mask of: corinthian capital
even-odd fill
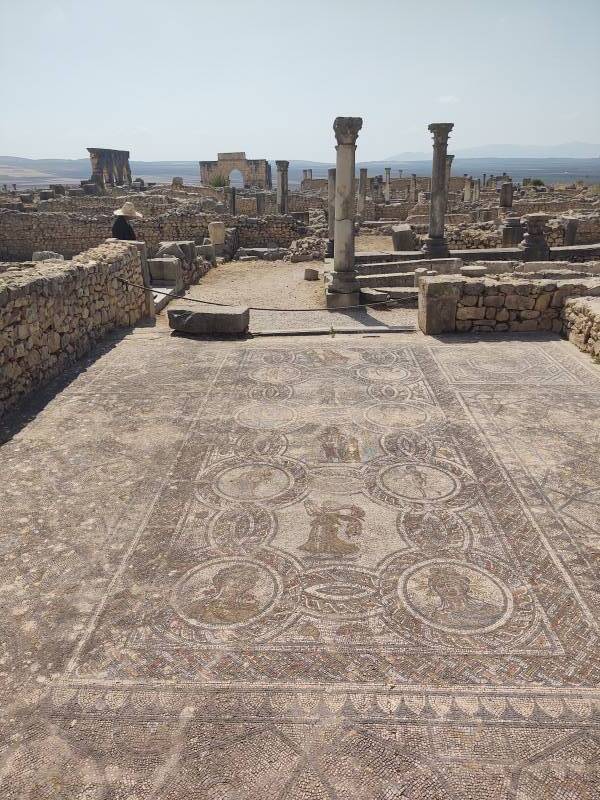
[[[428,130],[433,134],[434,143],[434,147],[447,145],[450,132],[454,128],[454,123],[432,123],[428,126]]]
[[[362,127],[363,122],[362,118],[356,117],[337,117],[334,121],[333,127],[338,144],[355,144],[357,139],[358,133]]]

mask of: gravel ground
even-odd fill
[[[416,325],[417,309],[379,307],[364,309],[355,309],[344,312],[330,312],[325,307],[325,292],[322,280],[312,282],[304,280],[304,269],[308,266],[315,267],[323,274],[324,262],[304,262],[296,264],[282,261],[262,261],[242,262],[234,261],[220,265],[205,275],[198,284],[189,288],[186,297],[223,303],[287,309],[304,308],[315,310],[301,312],[251,311],[250,330],[256,332],[275,329],[284,330],[303,328],[338,328],[343,327]],[[161,322],[166,324],[166,310],[161,313]]]

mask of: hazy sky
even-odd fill
[[[0,0],[0,154],[33,157],[87,157],[86,146],[130,149],[133,160],[215,159],[217,151],[245,150],[248,157],[334,159],[333,117],[340,115],[363,116],[364,122],[358,143],[358,160],[372,160],[403,151],[430,150],[429,121],[454,121],[453,149],[497,143],[552,144],[576,140],[600,143],[600,0],[250,0]]]

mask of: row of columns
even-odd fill
[[[331,283],[327,291],[327,305],[331,308],[353,305],[359,302],[360,287],[354,265],[354,254],[355,155],[357,138],[363,122],[360,117],[337,117],[333,126],[336,139],[336,167],[328,172],[329,237],[334,239],[334,269]],[[433,136],[433,156],[431,189],[429,231],[422,250],[430,258],[448,257],[449,251],[444,235],[444,223],[447,205],[449,180],[453,156],[447,154],[448,138],[453,127],[453,123],[432,123],[427,127]],[[361,168],[359,176],[358,197],[358,214],[364,213],[364,199],[366,195],[367,171]],[[384,194],[389,199],[391,169],[386,168]],[[416,175],[411,175],[410,194],[416,198]],[[334,212],[334,225],[331,225],[332,208]]]

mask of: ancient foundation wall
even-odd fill
[[[0,275],[0,415],[31,390],[44,384],[86,353],[94,343],[115,327],[135,325],[145,314],[145,292],[125,285],[117,279],[122,278],[138,284],[143,283],[142,257],[136,245],[120,242],[106,243],[79,255],[70,262],[48,261],[14,266]]]
[[[419,326],[425,334],[437,334],[455,332],[471,332],[475,333],[551,331],[558,333],[564,332],[563,309],[566,299],[582,296],[600,296],[600,278],[560,280],[524,280],[512,279],[508,282],[485,279],[440,276],[420,279],[419,292]]]
[[[40,200],[37,205],[39,211],[52,212],[77,212],[87,214],[101,213],[110,215],[127,200],[133,202],[136,210],[147,216],[152,216],[163,213],[170,208],[178,207],[177,199],[163,195],[150,195],[104,196],[64,197],[48,200]]]
[[[580,297],[566,300],[562,313],[563,323],[563,334],[581,350],[590,354],[596,359],[600,359],[600,298],[592,297]]]
[[[69,258],[85,250],[100,244],[111,235],[112,215],[86,215],[74,213],[48,213],[44,212],[26,213],[0,210],[0,260],[11,261],[30,260],[35,250],[51,250]],[[146,242],[149,255],[154,255],[161,241],[193,240],[200,245],[208,233],[208,224],[212,219],[224,221],[228,227],[240,227],[240,240],[243,246],[265,246],[272,242],[279,246],[288,247],[291,241],[304,234],[306,229],[290,216],[268,215],[259,218],[253,217],[206,214],[193,207],[183,206],[165,214],[132,221],[138,240]]]

